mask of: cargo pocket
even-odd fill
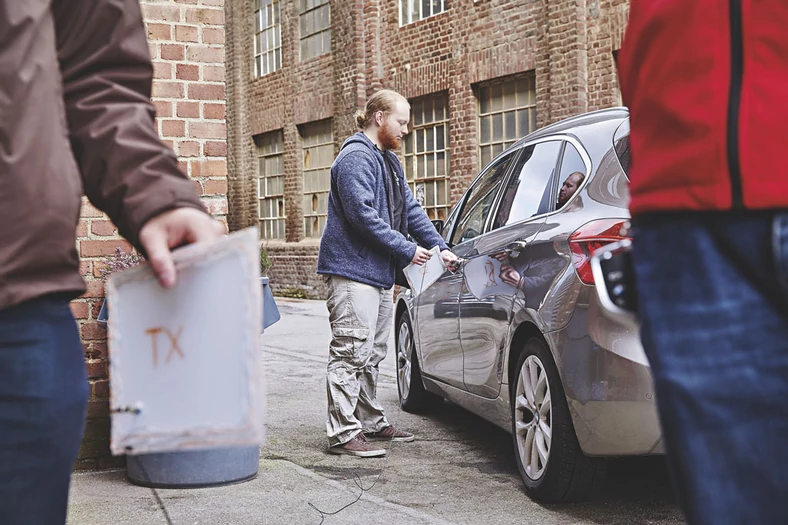
[[[360,328],[344,326],[332,326],[332,338],[331,351],[334,357],[341,359],[355,366],[361,366],[365,360],[365,356],[362,355],[362,350],[365,349],[370,330],[365,328]]]

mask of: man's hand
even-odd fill
[[[224,225],[214,219],[209,215],[194,208],[188,208],[184,207],[164,212],[146,222],[140,231],[139,240],[146,253],[148,262],[156,275],[161,285],[166,288],[172,287],[176,281],[176,273],[171,253],[171,249],[182,245],[212,240],[220,237],[226,233]]]
[[[417,246],[413,257],[410,263],[421,265],[427,262],[431,258],[432,254],[431,252],[420,246]]]
[[[442,250],[440,254],[441,260],[446,268],[452,269],[459,263],[459,259],[454,253],[447,249]]]
[[[499,276],[503,282],[511,286],[518,287],[521,277],[520,273],[512,266],[504,263],[501,267]]]

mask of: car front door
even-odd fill
[[[446,271],[436,282],[416,296],[414,311],[420,354],[420,363],[423,374],[463,389],[463,354],[460,338],[461,297],[464,287],[462,272]],[[472,184],[449,219],[444,230],[447,241],[455,254],[462,258],[469,257],[474,247],[474,239],[484,231],[485,223],[509,171],[515,155],[507,155],[494,163],[481,174]]]
[[[500,388],[510,315],[514,298],[519,293],[523,275],[528,269],[530,244],[543,227],[546,215],[552,208],[557,164],[562,145],[561,140],[545,140],[523,147],[501,192],[501,197],[494,214],[486,223],[486,233],[473,239],[461,270],[465,286],[461,296],[460,313],[461,341],[464,359],[464,373],[463,380],[468,391],[489,398],[497,397]]]

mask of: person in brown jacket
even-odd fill
[[[225,228],[206,213],[191,182],[179,171],[175,154],[157,138],[151,95],[152,68],[138,0],[0,0],[0,520],[4,525],[65,523],[70,476],[81,440],[88,393],[82,346],[68,302],[86,289],[79,273],[75,236],[83,191],[94,205],[107,213],[125,237],[145,254],[163,286],[173,286],[176,274],[169,249],[184,244],[220,237]]]

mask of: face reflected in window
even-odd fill
[[[582,172],[574,172],[568,176],[561,186],[557,202],[557,208],[561,208],[570,200],[584,180],[585,176]]]

